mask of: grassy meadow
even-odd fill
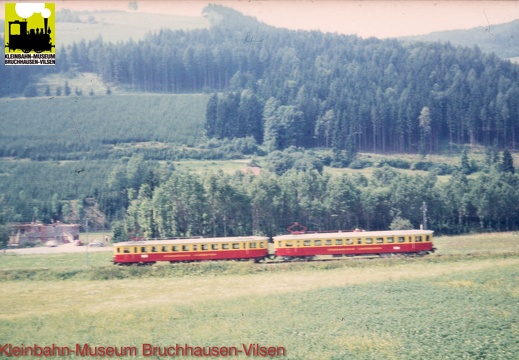
[[[425,258],[403,259],[348,260],[257,265],[246,262],[218,262],[119,268],[105,264],[110,260],[111,252],[91,253],[91,268],[84,270],[84,254],[24,255],[0,255],[1,286],[4,298],[0,305],[0,343],[70,346],[86,343],[95,346],[136,346],[142,359],[141,344],[148,343],[158,346],[240,346],[255,343],[265,346],[283,346],[287,359],[512,359],[519,351],[519,318],[517,281],[519,277],[519,237],[507,233],[497,234],[436,238],[437,254]],[[14,271],[30,273],[41,274],[32,279],[6,280]],[[46,279],[41,268],[44,258],[49,269]],[[60,279],[55,274],[67,274]]]
[[[115,43],[117,42],[130,40],[137,41],[143,40],[147,34],[151,32],[150,29],[157,31],[161,29],[178,30],[189,30],[207,28],[209,27],[209,20],[201,16],[187,16],[164,14],[153,14],[142,12],[137,13],[133,12],[117,11],[108,11],[84,12],[74,12],[79,15],[81,23],[67,22],[56,22],[56,30],[59,35],[59,42],[58,46],[66,46],[83,39],[87,42],[95,40],[99,37],[102,37],[103,41]]]

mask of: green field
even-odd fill
[[[512,359],[519,351],[519,318],[517,281],[519,274],[518,237],[509,233],[436,239],[440,254],[425,258],[394,260],[354,260],[268,265],[228,262],[121,268],[99,265],[110,259],[111,252],[90,254],[95,266],[90,269],[90,279],[95,274],[115,275],[119,270],[133,272],[133,277],[123,279],[89,280],[81,266],[81,254],[43,255],[2,255],[0,259],[3,277],[9,272],[40,267],[37,262],[45,258],[54,271],[83,272],[83,276],[71,276],[69,280],[28,281],[2,281],[3,300],[0,304],[0,343],[70,346],[87,343],[93,346],[137,346],[138,358],[142,358],[142,343],[158,346],[234,346],[238,348],[252,344],[284,347],[286,359]],[[469,257],[463,254],[477,252],[481,253]]]
[[[200,139],[203,133],[203,124],[205,117],[205,106],[209,95],[199,94],[179,95],[151,94],[126,94],[109,96],[83,96],[23,99],[0,99],[2,114],[0,118],[0,127],[3,129],[0,138],[3,143],[4,156],[9,156],[11,150],[19,155],[20,151],[47,155],[53,153],[64,155],[78,151],[96,152],[104,148],[123,143],[134,143],[156,141],[181,145],[192,145]],[[26,109],[37,109],[38,117]],[[116,151],[117,149],[108,148],[104,151]]]
[[[86,42],[95,40],[99,37],[102,37],[103,41],[113,43],[132,40],[137,41],[144,39],[146,34],[152,31],[157,32],[161,29],[178,30],[189,30],[207,28],[209,27],[209,20],[201,16],[186,16],[162,14],[153,14],[141,12],[137,13],[133,12],[113,11],[97,11],[95,12],[77,12],[81,21],[80,23],[62,22],[56,22],[56,31],[59,36],[58,41],[58,47],[63,46],[70,45],[74,42],[80,42],[83,38]]]

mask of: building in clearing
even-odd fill
[[[11,232],[9,241],[9,245],[14,246],[24,246],[32,244],[44,244],[48,241],[53,240],[60,244],[72,242],[79,239],[80,224],[61,224],[59,221],[51,224],[34,223],[20,223],[11,225]]]

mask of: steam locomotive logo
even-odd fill
[[[5,28],[5,53],[11,52],[20,53],[55,53],[55,46],[53,43],[53,39],[55,27],[54,3],[6,3],[5,13],[6,15]]]

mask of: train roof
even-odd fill
[[[337,232],[317,233],[301,234],[297,234],[281,235],[273,237],[274,240],[289,240],[322,239],[327,239],[369,237],[399,236],[420,235],[432,235],[434,231],[430,230],[386,230],[382,231],[357,231]]]
[[[141,240],[115,243],[114,246],[132,246],[165,245],[188,244],[194,244],[217,243],[231,243],[257,241],[267,241],[269,237],[257,236],[245,236],[241,237],[228,237],[206,238],[201,237],[199,238],[188,238],[166,239]]]

